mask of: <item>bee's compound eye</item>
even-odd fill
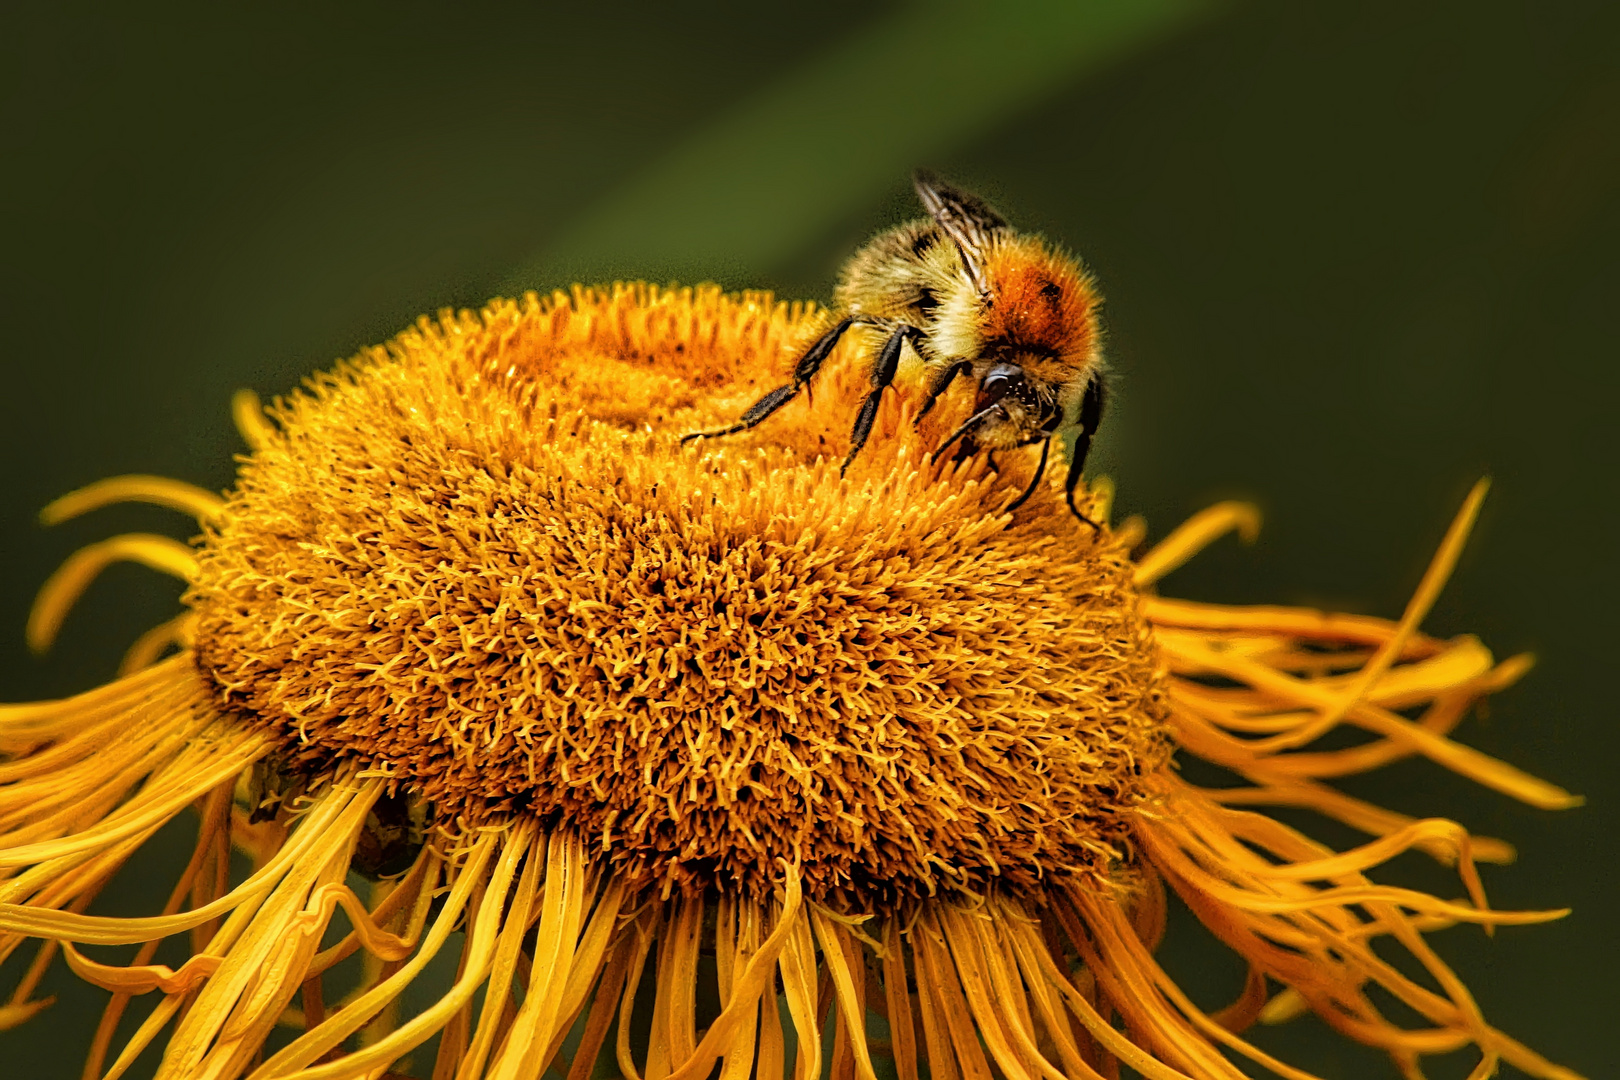
[[[987,372],[981,384],[981,391],[985,397],[995,400],[1005,396],[1019,383],[1023,381],[1023,370],[1014,364],[997,364]]]

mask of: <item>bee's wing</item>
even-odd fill
[[[986,291],[988,285],[983,268],[991,237],[1008,228],[1007,222],[980,198],[949,185],[928,170],[917,170],[913,177],[915,188],[922,203],[934,220],[959,248],[970,279],[981,292]]]

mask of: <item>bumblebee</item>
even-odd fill
[[[796,360],[791,381],[766,393],[726,429],[688,434],[682,441],[723,436],[754,428],[806,389],[842,336],[854,326],[875,328],[884,341],[870,365],[870,391],[855,416],[845,470],[859,453],[871,431],[884,390],[893,383],[908,345],[921,361],[926,395],[917,419],[927,414],[957,378],[968,377],[978,389],[972,413],[939,447],[936,458],[960,440],[963,454],[1041,444],[1040,459],[1028,488],[1007,509],[1014,509],[1029,498],[1043,477],[1054,436],[1074,432],[1065,489],[1067,505],[1077,518],[1097,528],[1074,504],[1074,492],[1106,401],[1098,310],[1101,302],[1087,273],[1076,260],[1034,236],[1017,232],[983,200],[920,170],[913,176],[915,189],[930,217],[902,224],[877,235],[845,264],[835,295],[833,325]]]

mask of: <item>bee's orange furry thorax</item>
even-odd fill
[[[1038,239],[1021,237],[997,246],[987,260],[986,270],[993,302],[986,308],[986,340],[1004,342],[1016,349],[1026,348],[1073,362],[1082,362],[1092,354],[1095,344],[1097,299],[1089,280],[1072,260],[1050,251]]]

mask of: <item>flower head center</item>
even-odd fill
[[[1010,522],[1001,509],[1022,484],[995,476],[984,462],[934,468],[923,457],[933,428],[914,429],[903,393],[886,399],[861,466],[840,478],[838,432],[863,390],[845,347],[815,392],[756,438],[682,446],[677,438],[772,381],[784,350],[814,327],[814,315],[760,298],[631,289],[516,305],[428,325],[349,365],[278,408],[281,434],[244,467],[240,486],[210,534],[191,601],[200,616],[198,660],[234,708],[283,734],[292,760],[319,769],[342,757],[385,768],[447,821],[474,826],[520,813],[570,822],[628,877],[689,890],[724,880],[764,894],[783,859],[801,864],[808,893],[863,908],[938,891],[1030,886],[1046,874],[1107,873],[1141,774],[1165,758],[1159,676],[1121,546],[1076,524],[1048,490]]]

